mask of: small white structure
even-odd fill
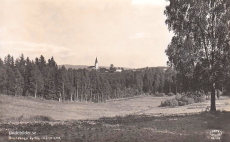
[[[116,69],[115,73],[116,72],[122,72],[122,69]]]

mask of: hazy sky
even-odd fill
[[[8,54],[13,55],[16,59],[21,53],[33,60],[43,54],[46,60],[53,56],[57,64],[89,65],[93,65],[96,57],[98,58],[99,65],[106,66],[113,64],[118,67],[132,67],[134,68],[152,66],[166,66],[167,57],[164,52],[171,39],[172,35],[168,30],[165,24],[165,17],[163,13],[164,9],[167,4],[166,0],[0,0],[0,56],[2,59]]]

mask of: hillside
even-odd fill
[[[66,69],[67,68],[68,70],[68,68],[77,69],[82,69],[90,67],[87,65],[76,65],[64,64],[62,65],[58,65],[58,67],[60,67],[64,65]],[[150,68],[157,68],[162,69],[166,69],[169,67],[160,66],[158,67],[147,67]],[[120,67],[123,68],[126,70],[135,69],[133,68],[127,67]],[[99,67],[108,69],[111,67],[107,66],[99,66]],[[135,68],[136,69],[141,69],[139,70],[146,69],[146,67],[145,67],[143,68]]]
[[[78,69],[88,68],[90,66],[84,65],[76,65],[63,64],[63,65],[58,65],[58,67],[62,67],[64,65],[65,67],[65,68],[69,69],[67,68]]]

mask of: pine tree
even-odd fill
[[[18,68],[15,68],[14,75],[15,73],[15,89],[14,93],[15,91],[15,96],[21,95],[22,93],[23,88],[24,84],[24,79],[20,72]]]
[[[7,77],[7,72],[5,68],[5,64],[4,66],[2,59],[0,57],[0,93],[5,93],[6,91]]]
[[[29,58],[27,56],[25,69],[24,76],[24,85],[22,95],[25,96],[27,95],[27,91],[29,90],[31,86],[30,86],[32,74],[31,76],[32,66],[32,64]]]
[[[34,98],[37,98],[38,94],[42,94],[43,92],[44,87],[44,83],[42,74],[39,69],[37,65],[34,63],[32,63],[31,77],[30,86],[30,91],[33,95],[34,93]]]

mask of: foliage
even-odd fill
[[[182,96],[181,99],[182,102],[184,102],[188,105],[189,104],[193,104],[195,102],[194,99],[195,98],[184,96]]]
[[[168,99],[166,100],[161,102],[160,108],[161,107],[169,106],[172,107],[178,106],[178,101],[175,99]]]
[[[177,94],[174,99],[170,99],[163,101],[162,101],[160,106],[164,107],[165,106],[175,107],[176,106],[182,106],[195,103],[203,102],[205,101],[205,97],[202,95],[199,96],[198,94],[189,92],[185,94],[180,95],[182,94],[177,93]]]
[[[175,99],[179,101],[180,99],[181,101],[182,95],[178,93],[177,93],[175,97]]]
[[[155,95],[156,96],[162,97],[166,95],[163,93],[156,92]]]
[[[165,51],[167,55],[169,60],[169,64],[173,65],[178,74],[177,76],[179,81],[182,92],[202,90],[212,92],[211,106],[211,110],[215,110],[215,93],[214,82],[216,88],[220,89],[221,85],[227,84],[229,77],[229,67],[230,51],[229,38],[230,2],[227,0],[206,0],[202,1],[192,0],[169,0],[170,4],[166,8],[164,13],[167,17],[166,22],[170,31],[173,31],[174,35],[166,51]]]
[[[46,61],[44,56],[42,55],[34,60],[25,57],[22,53],[15,61],[12,55],[6,55],[4,62],[0,59],[0,93],[17,96],[27,96],[31,97],[63,101],[77,101],[104,102],[109,99],[115,99],[135,96],[144,93],[154,95],[163,96],[171,90],[168,86],[172,86],[172,92],[175,92],[174,85],[175,87],[174,81],[167,79],[168,74],[172,74],[173,70],[164,71],[163,68],[143,68],[135,71],[131,70],[124,70],[121,72],[108,73],[94,70],[90,71],[86,69],[74,69],[70,68],[66,69],[65,66],[58,67],[53,57],[52,57]]]
[[[174,96],[175,95],[171,92],[166,95],[170,96]]]

